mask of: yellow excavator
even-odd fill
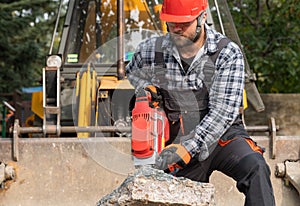
[[[130,118],[128,107],[125,102],[129,102],[134,93],[133,88],[126,78],[124,69],[126,62],[130,60],[136,45],[142,40],[148,37],[166,32],[165,25],[158,20],[158,16],[161,5],[154,1],[143,1],[137,0],[119,1],[114,0],[110,1],[69,1],[64,23],[61,33],[58,55],[51,53],[55,39],[54,35],[47,61],[48,65],[43,69],[43,92],[33,94],[32,109],[38,119],[43,120],[43,136],[60,136],[64,133],[81,137],[89,137],[101,132],[105,137],[117,134],[124,135],[129,132]],[[37,133],[42,130],[32,127],[32,132]],[[119,126],[125,126],[124,131],[117,131]],[[59,18],[55,28],[55,33],[59,26]],[[59,10],[59,17],[61,11],[62,3]],[[107,126],[101,128],[96,126]],[[75,130],[73,126],[78,126]]]
[[[11,138],[2,138],[0,142],[0,162],[11,162],[16,170],[16,179],[8,185],[4,184],[4,191],[0,191],[0,205],[16,205],[20,203],[24,205],[88,205],[95,204],[100,197],[106,194],[117,186],[132,169],[131,147],[130,143],[132,118],[130,106],[135,90],[126,78],[125,67],[127,63],[131,58],[136,46],[142,41],[147,38],[161,35],[167,32],[165,24],[159,20],[159,13],[161,6],[161,0],[61,0],[58,7],[57,18],[55,24],[49,51],[43,71],[42,82],[42,91],[34,93],[32,97],[32,110],[34,114],[28,121],[32,123],[26,127],[21,127],[18,119],[15,120]],[[242,47],[226,0],[210,0],[209,4],[207,24],[226,35]],[[264,105],[255,86],[255,76],[251,71],[245,57],[246,67],[245,103],[249,101],[256,111],[264,111]],[[220,180],[216,186],[221,196],[217,198],[220,204],[240,205],[243,197],[236,191],[232,191],[234,184],[220,176]],[[297,201],[292,194],[281,188],[274,192],[288,194],[292,203]],[[265,131],[271,130],[276,133],[276,126],[273,122]],[[20,138],[25,134],[30,134],[30,138]],[[247,127],[247,129],[261,130],[261,128]],[[226,196],[232,198],[223,200]]]

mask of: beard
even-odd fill
[[[180,34],[174,33],[170,33],[171,38],[175,45],[180,48],[181,47],[183,47],[191,45],[195,42],[192,41],[192,38],[184,36]]]

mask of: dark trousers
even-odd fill
[[[237,183],[236,185],[239,191],[245,194],[246,198],[245,203],[246,206],[271,206],[275,205],[273,191],[270,179],[270,170],[263,157],[261,149],[249,138],[240,137],[224,142],[220,141],[218,145],[209,157],[205,160],[200,162],[195,156],[188,165],[183,169],[178,171],[176,175],[185,177],[195,181],[204,182],[208,182],[210,176],[215,169],[233,178]]]

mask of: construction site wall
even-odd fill
[[[300,136],[300,94],[261,94],[262,99],[265,105],[265,110],[261,112],[256,112],[250,103],[249,106],[245,111],[245,119],[246,125],[268,125],[269,119],[274,116],[277,125],[279,126],[278,135],[289,136],[296,136],[294,135]]]

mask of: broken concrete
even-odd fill
[[[0,162],[0,189],[6,188],[5,187],[5,182],[9,180],[13,180],[15,177],[15,172],[13,167],[2,162]]]
[[[171,175],[167,174],[160,170],[145,166],[139,169],[137,169],[133,175],[129,175],[121,185],[110,194],[106,195],[97,203],[97,206],[136,206],[149,205],[153,206],[157,205],[162,206],[172,205],[181,206],[208,206],[215,205],[214,194],[215,190],[213,185],[209,183],[203,183],[192,181],[188,179],[180,177],[175,177]]]

